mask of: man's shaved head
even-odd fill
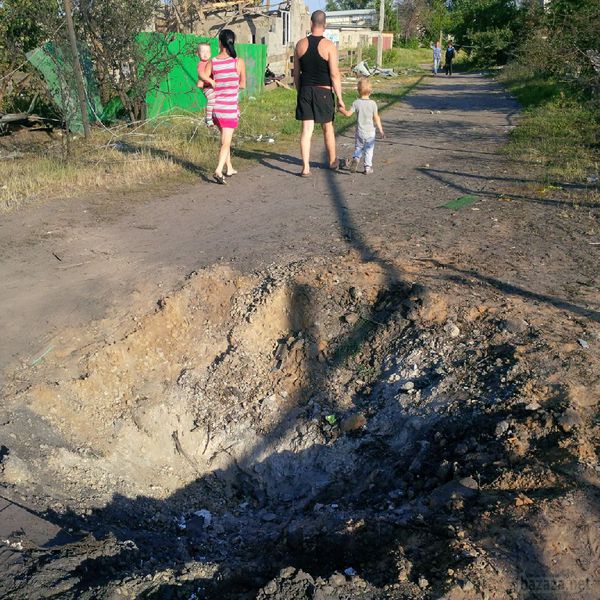
[[[326,15],[324,11],[320,10],[317,10],[312,13],[311,17],[311,21],[314,26],[321,27],[325,27],[326,23]]]

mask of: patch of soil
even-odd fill
[[[350,252],[334,258],[317,257],[244,275],[226,266],[194,272],[180,289],[157,299],[155,310],[134,320],[114,320],[112,338],[82,342],[77,329],[62,337],[63,349],[39,366],[34,381],[15,374],[0,417],[3,494],[72,538],[31,541],[26,528],[5,533],[0,560],[6,568],[0,590],[11,598],[111,598],[116,597],[197,598],[443,598],[597,597],[600,556],[598,492],[597,356],[577,342],[567,346],[552,328],[552,314],[505,298],[494,286],[471,289],[437,277],[434,270]],[[590,324],[590,336],[600,337]]]
[[[10,135],[0,135],[0,160],[9,160],[22,158],[28,156],[36,156],[52,154],[60,156],[61,152],[61,144],[62,132],[40,126],[34,129],[15,127]]]

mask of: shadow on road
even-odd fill
[[[510,178],[504,178],[500,177],[466,173],[459,171],[455,171],[436,169],[425,167],[419,167],[417,170],[433,180],[452,188],[465,195],[472,194],[480,194],[487,184],[498,180],[511,181]],[[517,200],[529,203],[553,207],[572,207],[575,205],[590,208],[598,208],[598,202],[584,200],[580,199],[572,200],[566,200],[555,198],[544,198],[516,193],[511,192],[509,194],[511,199]],[[464,181],[466,179],[475,180],[482,185],[478,188]],[[486,195],[493,197],[499,197],[496,193],[487,193]],[[520,183],[522,180],[515,179],[515,183]]]
[[[481,273],[473,270],[468,270],[460,269],[450,264],[445,263],[432,259],[417,259],[434,265],[439,268],[445,269],[449,274],[441,276],[445,279],[464,286],[472,286],[470,279],[476,279],[499,290],[509,296],[517,296],[525,299],[550,305],[600,323],[600,312],[592,309],[586,308],[556,297],[527,290],[521,287]]]
[[[168,151],[150,146],[146,145],[142,146],[120,140],[113,146],[120,152],[124,154],[133,154],[137,155],[144,154],[148,154],[154,157],[166,159],[181,167],[187,171],[200,178],[207,183],[213,183],[213,181],[201,167],[190,161],[184,159]]]

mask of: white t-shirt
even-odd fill
[[[370,138],[375,136],[376,131],[374,122],[374,118],[378,113],[378,108],[376,102],[370,99],[361,99],[359,98],[352,103],[351,112],[357,112],[357,131],[358,135],[364,138]]]

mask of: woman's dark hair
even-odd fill
[[[232,30],[228,29],[223,29],[219,35],[219,40],[221,44],[226,50],[230,57],[234,58],[238,57],[234,46],[235,42],[235,34]]]

